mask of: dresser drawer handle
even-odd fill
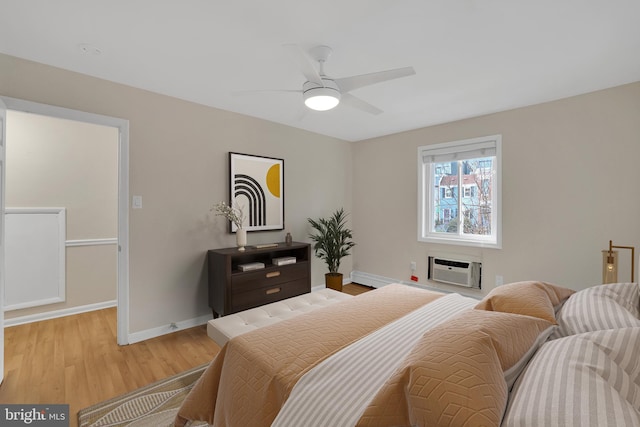
[[[277,293],[281,291],[281,288],[277,287],[279,288],[274,288],[266,290],[266,295],[269,295]]]
[[[281,272],[279,271],[273,271],[275,272],[270,272],[266,274],[266,278],[271,278],[280,276]]]

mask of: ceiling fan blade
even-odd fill
[[[395,69],[348,77],[335,79],[334,80],[343,94],[352,90],[363,87],[390,80],[404,77],[416,74],[412,66]]]
[[[341,100],[340,102],[349,106],[366,112],[374,115],[378,115],[384,112],[380,109],[368,103],[367,102],[348,93],[343,93],[341,96]]]
[[[296,121],[298,122],[302,122],[307,116],[309,110],[310,109],[302,107],[304,108],[301,108],[295,118]]]
[[[254,93],[275,93],[273,92],[280,93],[302,93],[302,91],[300,90],[288,89],[258,89],[254,90],[243,90],[233,91],[232,94],[237,95],[244,95]]]
[[[321,77],[308,56],[307,56],[299,46],[295,44],[284,44],[283,47],[288,50],[294,59],[295,59],[307,81],[315,83],[319,85],[324,86]]]

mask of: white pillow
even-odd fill
[[[569,297],[556,314],[557,321],[559,328],[549,337],[553,339],[586,332],[609,329],[640,326],[640,287],[635,283],[617,283],[596,286],[579,291]]]

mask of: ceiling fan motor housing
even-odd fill
[[[326,78],[322,78],[323,86],[313,82],[308,81],[303,84],[303,97],[305,104],[310,108],[319,111],[324,111],[335,107],[339,103],[341,96],[340,91],[337,85],[333,80]]]

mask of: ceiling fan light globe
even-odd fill
[[[320,87],[307,90],[303,93],[305,105],[309,108],[318,111],[326,111],[336,107],[340,101],[340,92],[334,89],[327,87]]]

